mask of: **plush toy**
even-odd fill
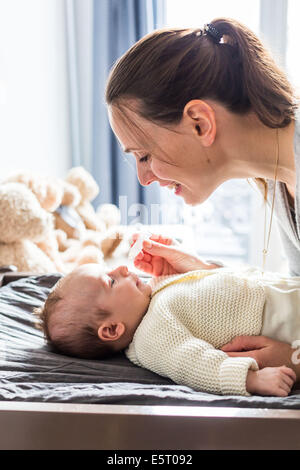
[[[43,209],[33,192],[27,188],[24,184],[16,183],[6,183],[0,185],[0,265],[15,265],[19,271],[25,271],[37,273],[57,272],[56,264],[38,247],[36,243],[47,237],[53,231],[53,219],[50,213]]]
[[[62,183],[57,179],[53,178],[49,178],[40,176],[28,171],[19,171],[6,179],[5,182],[16,182],[21,183],[28,187],[33,193],[37,198],[42,208],[52,213],[62,203],[62,199],[64,192],[64,188]]]
[[[65,182],[71,187],[80,193],[80,203],[67,204],[63,205],[55,212],[56,224],[56,228],[62,230],[66,233],[69,240],[79,240],[82,244],[70,242],[67,248],[70,251],[64,255],[64,260],[74,259],[76,248],[79,251],[83,248],[90,246],[94,247],[93,249],[89,249],[89,253],[95,252],[96,248],[100,249],[105,259],[109,258],[120,244],[123,238],[123,230],[119,226],[121,217],[119,209],[114,204],[104,204],[98,207],[97,213],[90,202],[99,194],[99,187],[91,174],[86,171],[83,167],[74,167],[68,173]],[[62,240],[60,235],[60,242],[62,247]],[[65,240],[64,244],[68,245]],[[88,250],[84,250],[84,254]],[[82,259],[86,259],[84,255]],[[84,228],[82,226],[83,222]]]
[[[105,223],[106,229],[110,229],[112,227],[120,225],[121,221],[121,216],[119,208],[113,204],[102,204],[97,208],[96,213],[98,218]]]
[[[57,178],[51,177],[44,177],[28,171],[20,171],[14,174],[13,174],[5,180],[6,183],[11,182],[20,183],[25,186],[34,194],[40,205],[40,207],[48,212],[53,212],[59,207],[63,199],[65,191],[65,183]],[[53,263],[56,271],[64,273],[66,269],[60,257],[58,242],[54,230],[54,223],[53,216],[51,216],[51,229],[48,230],[47,233],[43,233],[40,239],[33,240],[39,249],[41,249]]]
[[[76,210],[79,215],[84,223],[86,228],[92,230],[102,232],[106,231],[106,226],[104,222],[97,216],[91,202],[99,193],[99,188],[96,182],[92,176],[82,167],[73,167],[68,173],[65,181],[72,185],[80,191],[81,199],[80,203],[76,206]]]
[[[26,240],[25,246],[29,244],[32,251],[36,249],[45,256],[37,268],[33,269],[37,263],[30,260],[30,253],[26,255],[29,263],[17,263],[18,269],[40,272],[48,272],[57,271],[66,273],[83,263],[102,263],[105,269],[105,262],[113,253],[123,239],[123,230],[119,227],[120,219],[120,210],[112,204],[104,204],[95,211],[91,203],[92,199],[98,194],[99,188],[92,176],[83,167],[77,167],[70,170],[65,180],[52,177],[44,177],[29,171],[20,171],[6,179],[2,185],[2,200],[10,201],[10,193],[4,194],[11,187],[7,185],[15,183],[21,192],[20,187],[27,189],[26,194],[31,194],[35,201],[34,208],[35,212],[38,206],[41,211],[39,215],[48,216],[48,229],[41,230],[41,234],[36,234],[32,237],[19,231],[14,221],[12,233],[14,233],[14,244]],[[5,264],[13,264],[11,252],[3,256],[7,247],[2,246],[2,255],[6,260]],[[27,202],[26,211],[30,219],[30,203],[32,199],[24,198]],[[11,212],[16,204],[16,213],[18,213],[18,204],[15,200],[11,202]],[[10,233],[9,217],[5,217]],[[0,266],[4,261],[0,259]],[[3,224],[4,219],[0,216]],[[21,219],[17,219],[21,224]]]

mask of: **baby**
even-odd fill
[[[300,338],[300,278],[279,278],[274,275],[264,276],[258,271],[253,269],[235,271],[210,265],[203,269],[197,269],[182,273],[159,276],[147,282],[128,270],[125,265],[105,274],[97,264],[87,264],[79,267],[58,282],[42,307],[37,310],[46,338],[58,351],[68,355],[84,358],[105,358],[122,350],[133,363],[170,378],[176,383],[186,385],[196,390],[219,394],[248,395],[252,393],[266,395],[287,396],[296,380],[296,373],[286,366],[259,369],[256,361],[249,357],[230,357],[220,348],[235,336],[246,335],[264,335],[281,341],[290,342]]]

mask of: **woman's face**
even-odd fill
[[[141,136],[136,135],[118,108],[110,105],[109,112],[110,124],[123,150],[127,153],[131,153],[135,158],[138,179],[142,186],[146,186],[156,181],[162,186],[172,185],[176,195],[183,197],[187,204],[194,205],[204,202],[221,182],[219,167],[217,167],[212,156],[211,144],[203,138],[207,125],[206,121],[201,122],[202,137],[199,133],[199,128],[196,122],[187,115],[178,125],[166,128],[157,125],[142,118],[131,110],[125,110],[141,131]]]

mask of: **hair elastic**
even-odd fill
[[[220,43],[221,40],[223,36],[212,24],[206,24],[204,27],[204,33],[208,34],[213,38],[216,43]]]

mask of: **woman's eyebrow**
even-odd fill
[[[139,149],[134,149],[126,148],[122,151],[124,151],[124,153],[131,153],[135,151],[142,151]]]

